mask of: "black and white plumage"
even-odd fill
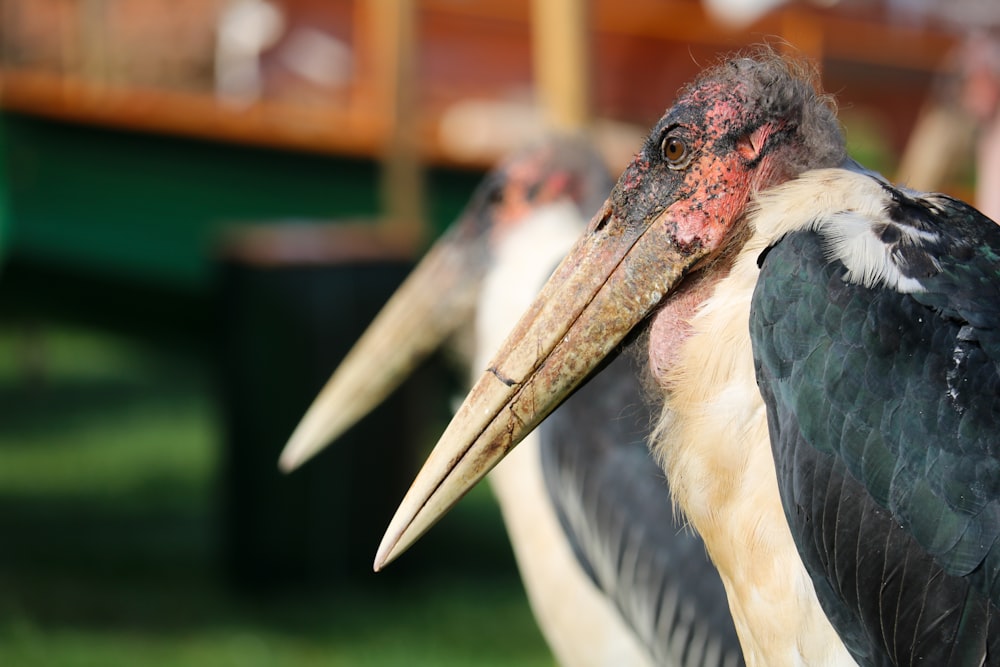
[[[968,205],[945,196],[908,193],[863,175],[821,170],[764,195],[757,221],[759,232],[788,229],[763,256],[750,318],[758,380],[766,403],[779,485],[788,521],[822,603],[852,651],[864,664],[995,664],[1000,662],[1000,379],[1000,228]],[[810,208],[790,206],[798,197],[810,197]],[[820,202],[811,198],[817,190],[826,193]]]
[[[664,408],[654,449],[661,458],[676,502],[702,537],[722,576],[748,665],[823,665],[1000,664],[995,637],[997,561],[998,371],[997,343],[1000,237],[994,224],[960,201],[898,190],[847,162],[832,108],[796,67],[766,53],[720,65],[691,85],[658,123],[593,223],[517,326],[452,422],[388,531],[378,558],[392,558],[416,538],[461,489],[533,428],[636,328],[648,331],[649,366],[663,392]]]

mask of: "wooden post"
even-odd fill
[[[576,130],[584,128],[589,120],[590,101],[589,80],[589,0],[532,0],[532,40],[535,83],[542,106],[545,120],[548,126],[564,130]]]
[[[895,179],[913,189],[928,191],[937,191],[945,188],[949,176],[953,174],[960,160],[970,153],[975,142],[974,121],[962,112],[957,106],[940,99],[932,99],[922,110],[915,123],[903,152]]]
[[[81,0],[77,6],[81,67],[80,74],[95,84],[106,84],[110,81],[120,82],[120,68],[111,69],[110,64],[111,57],[108,51],[108,31],[106,27],[108,10],[105,0]]]
[[[358,23],[366,28],[364,42],[369,50],[374,97],[384,122],[380,189],[384,218],[382,230],[392,242],[416,248],[425,235],[423,178],[420,160],[418,136],[420,124],[416,101],[416,10],[414,0],[366,0],[362,3],[366,16]]]

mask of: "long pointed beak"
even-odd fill
[[[588,230],[556,270],[459,409],[401,503],[378,550],[374,566],[376,572],[405,551],[579,385],[654,308],[682,280],[686,273],[708,253],[699,246],[685,247],[672,240],[677,231],[668,211],[653,215],[641,224],[626,224],[615,216],[607,203]]]
[[[291,471],[319,452],[385,399],[420,363],[463,323],[471,320],[477,293],[486,268],[486,261],[482,249],[470,247],[474,244],[484,245],[484,239],[457,224],[437,242],[390,299],[345,358],[311,405],[294,431],[280,456],[279,467],[286,472]]]

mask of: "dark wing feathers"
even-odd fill
[[[826,611],[861,664],[981,664],[1000,664],[1000,372],[1000,260],[1000,229],[969,206],[945,197],[917,198],[892,190],[892,202],[885,210],[895,223],[928,232],[907,249],[907,264],[924,289],[909,295],[884,287],[867,288],[845,281],[845,266],[826,257],[820,232],[795,232],[782,239],[766,254],[754,298],[750,324],[759,384],[765,401],[783,503],[796,540]]]
[[[978,341],[995,364],[1000,358],[1000,253],[1000,227],[967,204],[947,196],[934,194],[917,200],[922,205],[910,208],[915,215],[902,221],[936,233],[941,239],[937,242],[930,242],[923,248],[914,249],[915,253],[932,255],[937,270],[926,276],[917,276],[927,290],[913,295],[917,301],[938,311],[944,317],[970,325],[962,335],[970,341]]]
[[[651,411],[642,398],[639,376],[628,355],[621,355],[562,405],[539,428],[545,482],[560,519],[580,562],[599,588],[608,594],[657,662],[688,667],[744,664],[722,583],[699,538],[675,518],[663,472],[648,451],[647,442],[651,427]]]

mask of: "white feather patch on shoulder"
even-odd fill
[[[935,234],[892,221],[886,211],[894,203],[882,185],[872,177],[843,169],[825,169],[808,172],[796,179],[759,194],[751,214],[751,223],[770,245],[792,231],[813,230],[823,237],[828,258],[842,262],[847,269],[846,280],[867,287],[885,286],[902,293],[920,292],[924,289],[918,279],[904,275],[897,250],[902,243],[914,245],[936,239]],[[891,227],[895,240],[887,243],[885,232]]]
[[[899,230],[901,237],[911,241],[925,233],[908,227],[896,225],[887,218],[883,220],[873,220],[855,212],[846,212],[833,215],[821,221],[817,226],[827,242],[827,253],[830,258],[840,260],[847,269],[847,281],[870,288],[881,285],[891,288],[901,293],[913,293],[925,290],[918,280],[903,274],[895,258],[894,245],[883,242],[872,225],[892,225]]]

